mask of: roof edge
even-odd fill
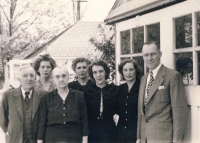
[[[144,14],[152,12],[163,8],[166,7],[182,2],[187,0],[158,0],[160,1],[156,1],[142,6],[137,8],[120,14],[116,16],[110,17],[109,16],[111,12],[112,14],[112,11],[110,12],[104,21],[105,21],[107,25],[111,25],[121,21],[129,19],[135,17],[135,16]]]

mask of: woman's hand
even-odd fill
[[[43,143],[43,140],[37,140],[37,143]]]
[[[88,136],[83,136],[82,139],[82,143],[88,143]]]

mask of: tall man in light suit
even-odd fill
[[[174,70],[168,68],[161,64],[160,61],[162,54],[156,42],[150,41],[145,43],[144,43],[142,51],[144,61],[146,65],[149,69],[148,73],[142,77],[140,86],[138,106],[138,126],[137,139],[138,137],[137,143],[180,143],[184,136],[185,126],[186,128],[187,113],[188,109],[185,94],[183,82],[180,73]]]
[[[18,75],[18,79],[21,85],[19,88],[14,89],[6,91],[3,95],[2,99],[2,103],[0,109],[0,125],[6,136],[6,143],[36,143],[36,136],[38,120],[38,108],[42,94],[43,96],[47,92],[34,88],[35,74],[35,72],[33,68],[29,66],[23,66],[19,71]]]

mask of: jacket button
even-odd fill
[[[65,108],[64,106],[63,110],[67,109]]]
[[[98,121],[100,118],[101,117],[97,117]]]
[[[62,115],[65,116],[65,114]]]
[[[66,124],[66,122],[63,122],[63,124]]]

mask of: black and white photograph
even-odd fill
[[[200,0],[0,0],[0,143],[200,143]]]

